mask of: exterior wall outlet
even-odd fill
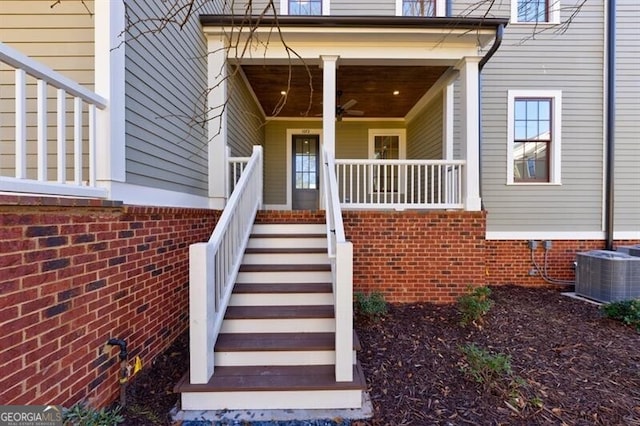
[[[529,240],[528,243],[529,248],[532,250],[536,250],[538,246],[538,241],[534,240]]]
[[[552,247],[552,241],[550,240],[546,240],[543,242],[543,246],[545,250],[550,250]]]
[[[538,274],[538,273],[537,269],[533,268],[529,270],[529,276],[537,276]]]

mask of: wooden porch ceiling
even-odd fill
[[[417,102],[448,68],[443,66],[338,66],[336,89],[343,92],[338,104],[344,104],[353,98],[358,103],[351,109],[365,112],[361,117],[376,118],[403,118]],[[322,70],[317,65],[309,66],[308,70],[303,66],[269,65],[243,65],[242,69],[267,116],[290,117],[320,117],[322,112]],[[280,92],[287,91],[286,102],[282,104],[285,97]],[[399,95],[393,95],[394,91],[398,91]]]

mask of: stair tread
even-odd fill
[[[229,306],[226,311],[225,320],[234,319],[293,319],[316,318],[334,318],[334,310],[333,305],[315,305],[293,306],[285,305],[283,306]]]
[[[331,350],[335,350],[335,333],[329,332],[316,332],[312,333],[219,333],[215,347],[215,352],[270,351],[298,351]],[[361,350],[360,342],[355,331],[353,334],[353,349],[357,351]]]
[[[328,249],[324,248],[246,248],[245,254],[287,254],[291,253],[294,254],[296,253],[305,254],[326,253]]]
[[[331,283],[236,283],[234,287],[233,293],[242,294],[263,293],[279,293],[283,294],[294,293],[332,293],[332,287]]]
[[[174,388],[174,392],[216,392],[261,391],[294,391],[317,390],[365,390],[366,383],[362,369],[358,363],[354,368],[352,382],[335,382],[335,367],[331,365],[305,366],[262,366],[216,367],[215,372],[207,384],[188,384],[188,372]]]
[[[240,267],[239,272],[292,272],[323,271],[331,271],[331,264],[242,264]]]
[[[322,233],[252,233],[249,238],[326,238],[326,234]]]
[[[335,333],[224,333],[220,333],[215,346],[215,351],[264,351],[319,350],[333,350],[335,347]]]

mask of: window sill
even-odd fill
[[[508,182],[504,185],[509,186],[562,186],[562,182]]]

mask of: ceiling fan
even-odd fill
[[[341,89],[337,91],[336,113],[336,117],[337,121],[341,121],[344,115],[359,116],[364,116],[364,111],[351,109],[358,103],[355,99],[351,99],[341,106],[340,99],[343,93]]]

